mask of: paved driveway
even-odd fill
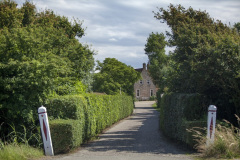
[[[191,160],[192,158],[187,154],[188,152],[179,146],[169,141],[160,133],[159,128],[159,113],[151,107],[154,102],[148,101],[141,102],[136,102],[135,105],[136,107],[133,115],[121,121],[113,126],[107,130],[104,134],[100,135],[99,139],[83,146],[77,152],[66,155],[55,156],[55,157],[49,159],[70,160]]]

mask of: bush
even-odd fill
[[[81,145],[83,141],[83,124],[78,120],[59,120],[61,119],[57,120],[50,121],[50,128],[53,146],[54,152],[55,154],[68,152],[69,151],[73,148]]]
[[[149,100],[152,101],[156,100],[156,96],[151,96]]]
[[[46,106],[48,114],[50,118],[48,119],[72,119],[79,120],[84,119],[84,108],[86,108],[87,104],[85,97],[76,95],[68,95],[64,96],[57,96],[49,99],[45,106]]]

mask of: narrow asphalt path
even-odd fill
[[[67,155],[63,155],[57,156],[50,159],[69,160],[192,160],[193,158],[187,154],[188,152],[179,146],[166,139],[159,130],[159,113],[155,109],[151,107],[154,102],[146,101],[141,102],[136,102],[135,105],[136,107],[134,111],[133,115],[121,121],[115,125],[105,131],[97,140],[85,145],[75,152]]]

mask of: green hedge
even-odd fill
[[[47,111],[48,111],[49,119],[51,119],[54,121],[50,121],[51,133],[53,140],[53,145],[55,152],[55,154],[69,151],[70,149],[75,147],[95,136],[103,131],[107,127],[120,120],[132,114],[134,106],[132,97],[128,96],[114,95],[116,96],[109,95],[105,95],[85,94],[87,95],[75,96],[77,95],[69,96],[60,96],[49,99],[46,105]],[[59,135],[62,133],[69,133],[67,134],[63,134],[60,139],[64,142],[59,141]],[[61,119],[59,120],[53,120],[54,119]],[[61,145],[65,143],[67,145]],[[75,131],[78,130],[78,132]]]
[[[194,146],[197,142],[195,141],[195,137],[193,135],[194,133],[192,132],[186,131],[194,128],[194,130],[199,130],[197,131],[201,132],[205,131],[202,129],[205,128],[207,127],[207,121],[202,120],[198,120],[196,121],[183,121],[182,126],[182,132],[184,133],[181,141],[188,145],[188,146],[193,147],[194,147]],[[200,128],[201,128],[201,129],[197,129]],[[196,127],[198,128],[195,128]]]
[[[48,100],[46,105],[49,117],[51,118],[49,119],[73,119],[78,120],[83,118],[84,116],[84,108],[86,108],[87,104],[87,102],[84,96],[74,95],[69,95],[65,96],[59,96],[52,98]]]
[[[78,120],[63,120],[60,119],[56,120],[50,121],[50,127],[51,135],[53,146],[54,152],[55,154],[68,152],[70,150],[75,147],[80,146],[80,143],[81,145],[83,141],[82,130],[82,123]]]
[[[208,114],[207,113],[207,106],[203,100],[202,96],[198,94],[191,94],[171,93],[173,94],[168,94],[163,96],[162,98],[158,98],[159,103],[160,107],[160,126],[164,133],[169,137],[183,142],[192,147],[194,144],[193,138],[191,133],[190,133],[186,130],[195,127],[206,127],[207,123],[205,119],[203,120],[204,115]]]

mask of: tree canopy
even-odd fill
[[[238,106],[240,106],[240,102],[238,97],[240,97],[240,81],[239,77],[240,69],[239,43],[240,39],[239,32],[239,23],[235,24],[233,27],[225,25],[220,20],[215,20],[205,11],[195,10],[191,7],[187,9],[180,5],[175,6],[171,4],[167,9],[159,8],[159,11],[154,13],[155,18],[165,23],[170,27],[171,31],[166,33],[168,39],[168,45],[175,47],[175,50],[167,56],[167,65],[165,65],[165,74],[156,79],[156,81],[160,80],[164,77],[168,83],[163,84],[168,88],[168,92],[197,93],[205,95],[209,100],[213,102],[221,108],[222,112],[220,115],[232,116],[234,112],[240,114],[240,110]],[[164,63],[159,60],[159,65]],[[236,106],[234,107],[227,108],[227,106]],[[163,46],[166,42],[161,42]],[[157,46],[157,48],[163,48],[158,46]],[[166,58],[160,58],[163,60]]]
[[[107,94],[120,94],[120,91],[123,95],[125,93],[129,95],[133,96],[133,91],[134,83],[140,78],[140,74],[136,71],[130,66],[128,66],[114,58],[106,58],[102,63],[98,61],[98,62],[97,70],[101,71],[99,73],[95,73],[94,78],[94,83],[93,90],[97,92],[103,92]]]
[[[167,44],[165,37],[163,33],[159,34],[160,33],[151,33],[148,38],[145,47],[145,54],[147,54],[149,59],[149,65],[148,70],[150,73],[150,74],[154,81],[155,85],[158,85],[159,89],[163,91],[165,86],[166,72],[166,68],[168,61],[168,57],[165,53],[165,48]]]

